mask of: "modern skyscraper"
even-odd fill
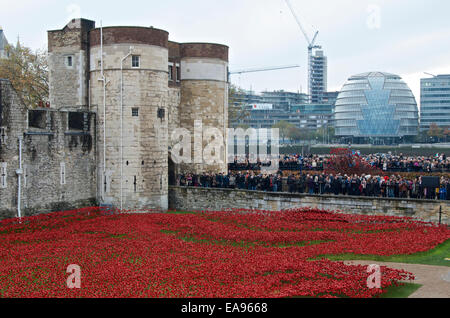
[[[420,130],[425,131],[430,129],[431,124],[435,123],[440,127],[450,127],[450,75],[439,75],[431,78],[421,79],[421,107],[420,114],[421,112]]]
[[[314,55],[311,56],[311,73],[309,87],[309,94],[311,99],[311,103],[322,103],[324,94],[327,90],[327,58],[322,50],[317,50]]]

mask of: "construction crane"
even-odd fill
[[[302,25],[291,4],[289,0],[285,0],[286,3],[289,8],[306,40],[308,44],[308,93],[311,97],[312,87],[311,88],[312,71],[312,55],[313,49],[321,49],[322,47],[318,45],[314,45],[317,38],[319,31],[316,31],[312,40],[310,40],[310,39]]]
[[[301,66],[297,65],[290,65],[286,66],[270,67],[263,68],[259,68],[247,69],[229,72],[229,75],[238,74],[248,73],[259,72],[269,71],[278,70],[295,68],[299,68]]]
[[[301,67],[298,65],[288,65],[286,66],[271,67],[259,68],[253,68],[240,70],[228,72],[228,82],[230,82],[230,75],[240,74],[249,73],[261,72],[279,70],[297,68]],[[246,112],[242,112],[236,120],[238,120],[242,119],[242,117],[246,116]]]
[[[249,73],[261,72],[270,71],[287,69],[298,68],[301,66],[297,65],[289,65],[285,66],[272,67],[260,68],[256,68],[246,69],[228,72],[228,82],[230,82],[230,77],[231,75]]]

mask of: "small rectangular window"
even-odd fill
[[[27,165],[23,165],[23,185],[25,189],[27,186],[28,169],[26,168],[28,168]]]
[[[84,114],[81,112],[69,112],[68,115],[68,130],[77,130],[82,131],[84,128]]]
[[[73,67],[73,56],[67,56],[66,59],[66,66],[69,67]]]
[[[48,127],[48,122],[47,111],[35,110],[28,110],[28,127],[30,128],[47,129]]]
[[[7,137],[6,132],[6,127],[0,127],[0,147],[1,149],[2,145],[6,144]]]
[[[111,192],[111,171],[106,171],[104,175],[104,193],[107,194]]]
[[[65,185],[66,183],[66,170],[65,163],[60,163],[60,183],[61,185]]]
[[[158,119],[162,119],[161,120],[165,119],[165,109],[163,108],[158,108],[157,115]]]
[[[168,68],[169,76],[169,81],[173,81],[173,64],[169,64]]]
[[[180,65],[178,64],[176,64],[176,80],[178,83],[179,81],[180,83],[181,77]]]
[[[0,187],[4,189],[7,188],[7,163],[3,162],[2,162],[0,166],[1,166],[0,175]]]
[[[68,112],[68,130],[71,131],[80,131],[89,132],[90,130],[90,114],[86,112]]]
[[[132,108],[132,116],[134,117],[138,117],[139,115],[139,108]]]
[[[133,55],[132,58],[132,67],[135,68],[139,68],[140,66],[140,56],[136,55]]]

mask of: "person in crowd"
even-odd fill
[[[270,167],[271,162],[258,160],[256,164],[251,164],[248,158],[242,161],[236,159],[231,165],[228,173],[188,173],[179,175],[174,178],[175,185],[186,187],[195,187],[237,189],[252,191],[303,193],[322,195],[345,195],[375,197],[425,199],[450,200],[450,176],[444,174],[450,170],[450,159],[444,154],[438,154],[432,157],[419,156],[415,157],[401,154],[397,156],[377,154],[360,157],[372,166],[386,172],[384,175],[353,175],[339,174],[334,175],[325,173],[323,164],[328,160],[328,156],[318,156],[284,155],[280,156],[279,172],[273,174],[261,173],[261,167]],[[437,172],[443,174],[440,181],[440,187],[436,189],[423,187],[421,176],[405,177],[396,172],[407,172],[425,175],[432,174]],[[283,183],[287,184],[287,188],[283,188]],[[283,171],[287,177],[283,178]]]
[[[359,155],[362,160],[375,167],[385,172],[423,172],[427,173],[440,172],[450,172],[450,161],[445,154],[437,154],[434,156],[407,156],[402,153],[398,155],[383,154]],[[279,166],[281,171],[299,171],[301,175],[304,170],[319,171],[324,171],[325,164],[331,155],[315,155],[303,156],[299,154],[291,154],[289,155],[279,155]],[[271,167],[271,161],[267,160],[263,162],[260,159],[253,156],[236,156],[233,162],[229,164],[229,170],[237,172],[250,171],[260,171],[262,167]]]
[[[296,185],[295,187],[296,182],[295,178],[293,174],[290,174],[287,181],[288,186],[289,190],[290,193],[294,193],[295,191]]]

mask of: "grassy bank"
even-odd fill
[[[407,298],[420,288],[423,285],[411,283],[405,283],[404,285],[400,286],[393,286],[388,288],[386,293],[381,295],[379,298]]]
[[[446,266],[450,267],[450,261],[445,259],[450,258],[450,239],[445,242],[434,249],[424,252],[407,255],[380,256],[376,255],[358,255],[352,254],[332,255],[322,256],[330,260],[337,261],[362,260],[370,260],[384,262],[406,263],[411,264],[421,264],[425,265]]]

